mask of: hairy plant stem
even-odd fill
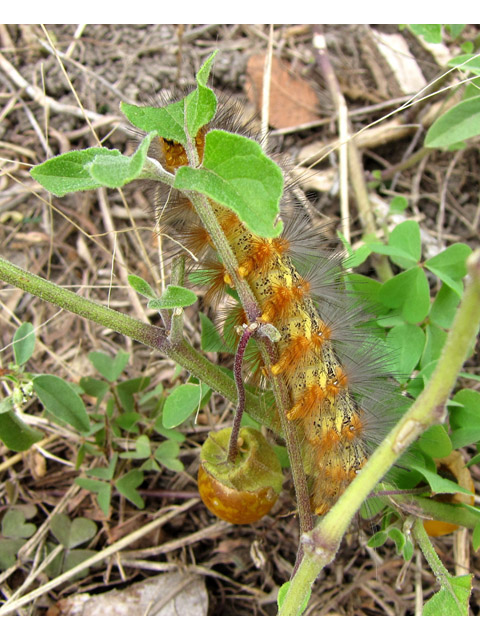
[[[233,403],[238,399],[234,381],[183,339],[177,344],[171,344],[167,330],[153,326],[84,298],[77,294],[18,267],[0,257],[0,279],[59,307],[78,315],[160,351],[183,367]],[[265,410],[260,401],[255,395],[246,391],[245,408],[254,419],[268,426],[272,425],[272,419]]]
[[[424,527],[422,519],[416,518],[412,529],[412,533],[415,540],[419,546],[427,562],[439,583],[450,591],[454,597],[456,597],[448,580],[450,575],[438,556],[428,535]]]
[[[463,296],[437,366],[423,392],[372,455],[365,466],[333,507],[310,534],[304,535],[305,556],[291,583],[278,615],[298,615],[311,586],[322,569],[333,560],[342,538],[352,518],[365,499],[395,462],[418,437],[432,424],[442,421],[449,395],[476,336],[480,322],[480,250],[476,250],[467,260],[468,278]]]

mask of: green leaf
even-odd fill
[[[33,429],[26,424],[12,411],[7,411],[0,414],[0,439],[5,445],[9,449],[16,452],[20,452],[28,450],[33,444],[39,441],[43,438],[43,434],[39,431]]]
[[[480,74],[480,57],[477,52],[477,54],[473,55],[467,53],[455,57],[448,62],[447,66],[451,67],[455,67],[464,71],[470,71],[476,75]]]
[[[110,516],[109,515],[111,496],[111,485],[101,481],[89,478],[76,478],[75,483],[79,486],[87,490],[97,494],[97,500],[99,505],[106,517]]]
[[[228,348],[212,322],[204,313],[200,312],[201,332],[201,347],[202,351],[210,352],[214,353],[219,352],[224,352],[228,351]]]
[[[379,296],[380,302],[389,307],[395,309],[401,309],[404,319],[408,322],[415,324],[423,321],[427,315],[430,305],[430,291],[428,281],[422,268],[417,266],[400,273],[389,280],[382,285],[379,292]]]
[[[252,232],[264,237],[277,237],[282,231],[282,223],[274,224],[283,190],[283,175],[278,165],[265,155],[257,142],[241,136],[223,131],[215,130],[209,132],[206,137],[203,165],[196,169],[186,166],[180,167],[176,174],[174,186],[178,188],[196,191],[204,194],[216,202],[234,211]]]
[[[401,553],[403,549],[406,542],[405,536],[401,530],[395,527],[393,527],[388,530],[388,537],[395,543],[396,547],[397,553]]]
[[[480,441],[480,393],[472,389],[462,389],[454,395],[453,401],[463,406],[452,406],[449,411],[452,430],[451,438],[454,448],[462,447]]]
[[[130,357],[129,353],[120,349],[114,358],[110,357],[109,355],[102,352],[93,352],[88,355],[90,361],[98,372],[107,380],[112,383],[116,381],[125,368]]]
[[[461,281],[465,276],[467,272],[466,265],[466,261],[472,250],[469,246],[462,243],[455,243],[439,254],[430,259],[425,262],[425,266],[451,288],[460,296],[463,294],[463,287]]]
[[[464,493],[468,495],[472,495],[470,491],[460,486],[456,483],[440,476],[436,473],[432,472],[417,464],[409,464],[410,468],[419,472],[427,481],[431,488],[433,493],[438,494],[446,494]]]
[[[138,276],[131,274],[127,277],[130,286],[141,295],[148,298],[155,298],[157,297],[155,293],[149,284],[145,280]]]
[[[212,120],[217,108],[217,99],[213,91],[206,87],[199,85],[196,90],[192,92],[186,97],[185,102],[186,117],[188,130],[191,137],[195,138],[200,128]]]
[[[103,185],[91,176],[88,166],[98,157],[120,157],[121,153],[117,149],[112,150],[99,147],[80,150],[74,150],[50,159],[30,170],[30,175],[48,191],[59,197],[71,192],[95,189]]]
[[[414,34],[418,36],[422,36],[426,42],[433,43],[442,43],[442,24],[409,24],[409,27]]]
[[[117,384],[115,389],[123,409],[127,412],[134,412],[135,404],[134,394],[144,392],[148,387],[150,383],[151,377],[147,376],[148,377],[140,377],[126,380]]]
[[[452,288],[445,284],[443,284],[438,292],[436,297],[432,305],[430,313],[430,319],[441,327],[446,329],[450,328],[459,305],[460,297]]]
[[[395,360],[395,365],[392,364],[392,370],[403,379],[412,372],[419,361],[424,349],[425,341],[425,335],[422,329],[416,325],[402,324],[391,329],[388,334],[386,342],[392,357],[392,361]]]
[[[183,433],[178,430],[173,428],[165,429],[162,424],[163,417],[164,416],[160,415],[155,422],[154,427],[155,432],[164,437],[173,440],[179,443],[186,441],[186,437]]]
[[[98,467],[86,470],[86,474],[90,476],[104,480],[112,480],[114,475],[116,466],[118,459],[118,454],[114,454],[111,459],[109,463],[108,467]]]
[[[392,261],[403,269],[407,269],[413,266],[420,261],[421,255],[421,244],[420,229],[418,223],[412,220],[408,220],[394,227],[389,238],[389,246],[402,250],[408,255],[409,259],[405,259],[397,257],[392,257]]]
[[[92,520],[82,517],[75,518],[72,522],[66,514],[58,513],[51,518],[50,528],[53,534],[62,545],[68,549],[72,549],[93,538],[97,532],[97,526]]]
[[[136,489],[137,487],[141,485],[144,479],[144,473],[138,469],[133,469],[115,482],[115,486],[120,493],[137,507],[143,509],[145,505],[144,501]]]
[[[95,397],[100,402],[108,391],[109,389],[109,384],[102,380],[98,380],[95,378],[88,376],[81,378],[80,385],[83,390],[85,394]]]
[[[129,121],[135,126],[140,129],[147,132],[156,132],[160,137],[180,143],[184,146],[187,144],[187,140],[184,129],[184,107],[185,109],[184,99],[177,102],[172,103],[164,107],[153,107],[149,106],[139,107],[122,102],[120,108]]]
[[[97,552],[93,550],[85,549],[74,549],[66,553],[64,562],[63,567],[63,571],[65,572],[71,569],[95,556]],[[84,578],[88,575],[89,571],[89,566],[83,570],[79,572],[75,575],[75,580],[79,579]]]
[[[475,552],[477,552],[480,548],[480,521],[475,527],[472,533],[472,545]]]
[[[16,555],[19,550],[23,545],[26,541],[23,539],[9,539],[1,540],[0,538],[0,569],[4,570],[8,569],[14,565],[17,560]]]
[[[2,535],[8,538],[15,538],[29,539],[35,533],[37,529],[36,525],[26,522],[25,514],[21,509],[10,508],[5,514],[2,521]]]
[[[389,209],[389,213],[402,213],[407,209],[408,205],[408,199],[403,196],[395,196],[390,203]]]
[[[151,141],[156,136],[155,132],[150,132],[142,141],[133,155],[129,157],[122,155],[118,156],[108,155],[95,156],[93,162],[87,167],[93,179],[98,182],[103,186],[110,188],[120,188],[139,177],[142,171]]]
[[[160,310],[161,309],[172,309],[181,307],[181,308],[189,306],[195,303],[197,300],[196,294],[192,291],[183,287],[169,284],[166,289],[160,297],[149,301],[148,304],[148,308]]]
[[[137,423],[142,419],[142,415],[137,412],[131,411],[133,412],[127,412],[118,416],[115,420],[115,424],[121,428],[131,433],[138,433],[139,429]]]
[[[13,340],[13,346],[15,361],[18,366],[22,366],[29,360],[33,353],[35,345],[35,330],[32,324],[28,322],[21,325],[16,331]]]
[[[155,458],[165,467],[173,471],[179,472],[184,469],[184,465],[178,458],[180,450],[178,443],[172,440],[167,440],[159,445],[154,454]]]
[[[425,603],[422,614],[424,616],[468,616],[468,606],[472,583],[472,574],[453,577],[447,576],[449,587],[442,586],[439,592],[435,594],[430,600]]]
[[[476,96],[462,101],[443,114],[432,124],[427,133],[424,144],[427,148],[444,148],[480,134],[480,96]]]
[[[203,64],[197,73],[196,76],[197,83],[202,86],[206,86],[208,81],[212,66],[215,58],[218,52],[218,49],[211,54]]]
[[[382,530],[377,532],[367,541],[367,546],[371,548],[376,548],[383,545],[386,541],[388,539],[388,535],[386,531]]]
[[[166,399],[162,414],[163,418],[163,428],[170,429],[183,423],[193,412],[197,410],[200,405],[201,400],[203,396],[203,390],[200,386],[187,383],[174,389]]]
[[[131,459],[144,459],[150,457],[151,451],[150,445],[150,441],[147,435],[140,435],[135,442],[135,451],[130,451],[120,454],[120,458]]]
[[[450,24],[445,26],[449,29],[449,31],[452,38],[455,39],[461,34],[464,29],[466,25],[464,24]]]
[[[73,427],[82,433],[88,433],[90,430],[90,422],[82,399],[75,393],[67,382],[57,376],[49,374],[42,374],[35,377],[33,381],[33,386],[36,393],[47,411],[57,418]]]
[[[402,550],[402,554],[405,561],[408,562],[413,557],[414,547],[412,541],[407,539],[404,546]]]
[[[426,339],[425,346],[420,363],[420,368],[422,369],[430,363],[439,359],[447,337],[447,333],[431,322],[425,327]]]
[[[422,435],[418,441],[418,445],[422,451],[433,458],[442,458],[448,456],[452,450],[452,444],[450,439],[443,426],[441,425],[433,425]]]

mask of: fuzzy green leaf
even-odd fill
[[[192,291],[180,286],[169,284],[160,298],[156,298],[149,301],[148,308],[160,310],[161,309],[171,309],[190,306],[197,301],[197,295]]]
[[[27,321],[21,325],[16,331],[12,342],[14,353],[15,361],[18,366],[22,366],[29,360],[33,353],[35,345],[35,331],[33,325]]]
[[[129,353],[120,349],[114,358],[102,352],[93,352],[88,355],[90,361],[98,372],[107,380],[112,383],[116,381],[125,368],[130,357]]]
[[[424,616],[468,616],[468,604],[470,596],[472,584],[472,574],[454,577],[448,576],[447,579],[449,584],[449,588],[444,586],[428,601],[425,603],[422,614]]]
[[[122,102],[120,106],[122,111],[127,118],[133,125],[142,130],[148,132],[156,132],[158,136],[186,145],[187,141],[184,129],[184,99],[160,108],[156,107],[146,106],[140,107]]]
[[[31,176],[47,190],[57,196],[61,197],[68,193],[99,188],[102,184],[93,178],[89,170],[89,165],[98,157],[118,158],[122,155],[117,149],[112,150],[99,147],[80,150],[74,150],[50,159],[43,163],[32,168],[30,172]]]
[[[181,189],[192,190],[206,195],[216,202],[234,211],[252,232],[264,237],[276,237],[281,233],[282,227],[281,223],[274,224],[283,190],[283,175],[278,165],[265,155],[259,144],[254,141],[235,134],[215,130],[209,132],[206,137],[203,165],[198,170],[188,166],[180,167],[176,174],[174,187]]]
[[[20,452],[28,450],[33,444],[39,441],[43,438],[43,434],[27,425],[12,411],[0,412],[0,439],[5,445],[9,449],[16,452]]]
[[[141,295],[148,298],[156,298],[156,294],[151,287],[145,280],[138,276],[131,274],[127,277],[130,286]]]
[[[432,125],[428,131],[425,140],[424,145],[429,148],[445,148],[480,134],[480,96],[476,96],[462,101],[440,116]]]
[[[215,114],[217,106],[217,99],[213,91],[206,87],[199,85],[196,90],[191,93],[186,97],[185,101],[186,117],[188,130],[191,137],[194,138],[201,127],[210,122]]]
[[[143,168],[150,144],[155,135],[155,131],[145,137],[134,154],[130,157],[122,155],[104,155],[96,156],[91,164],[88,165],[88,169],[93,179],[102,185],[111,188],[120,188],[139,177]]]

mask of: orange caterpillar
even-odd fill
[[[212,206],[238,263],[238,275],[249,283],[261,310],[259,321],[274,325],[281,335],[277,345],[278,358],[266,375],[283,376],[289,392],[291,403],[286,417],[297,426],[301,444],[304,466],[310,485],[312,510],[320,516],[332,506],[367,460],[367,431],[374,424],[382,423],[388,388],[383,358],[378,349],[378,342],[360,327],[365,318],[360,302],[345,291],[338,256],[326,256],[318,249],[319,237],[306,223],[306,216],[297,210],[286,222],[284,236],[267,240],[251,233],[233,212],[212,201]],[[167,221],[175,226],[175,237],[197,257],[205,260],[205,273],[210,282],[209,299],[215,299],[224,291],[226,283],[232,287],[232,278],[215,255],[214,247],[206,230],[201,227],[189,202],[180,198],[165,216]],[[170,172],[188,161],[180,144],[160,139],[160,160]],[[201,129],[196,139],[198,153],[202,156],[206,131]],[[220,124],[218,115],[210,128],[228,128]],[[384,403],[377,399],[379,384]]]

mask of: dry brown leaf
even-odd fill
[[[270,93],[270,104],[269,121],[270,125],[276,128],[294,127],[313,121],[318,118],[318,96],[308,82],[297,74],[293,74],[288,66],[273,57]],[[246,90],[249,100],[261,111],[263,79],[265,59],[265,55],[255,55],[250,57],[247,66],[247,77]]]

